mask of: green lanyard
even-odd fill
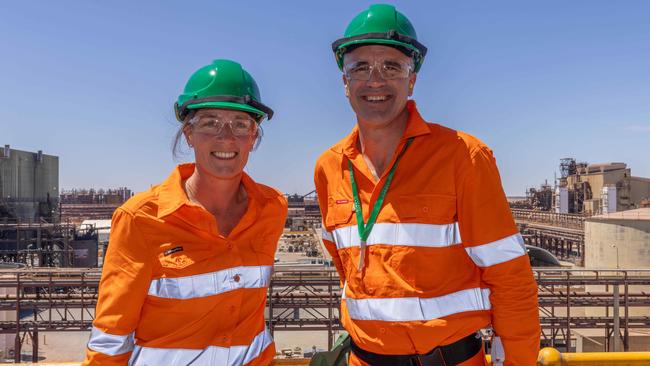
[[[406,150],[412,142],[414,138],[412,137],[407,140],[405,145],[397,157],[395,162],[391,168],[384,184],[373,207],[369,218],[367,224],[364,223],[362,208],[357,186],[354,176],[352,161],[348,160],[348,165],[354,201],[354,206],[356,213],[358,231],[361,241],[361,246],[362,250],[360,263],[359,267],[362,268],[363,258],[365,254],[365,244],[375,223],[382,206],[386,194],[392,181],[394,174],[400,159]]]

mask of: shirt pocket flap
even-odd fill
[[[410,220],[414,220],[435,223],[439,223],[443,224],[450,223],[456,220],[456,197],[450,195],[428,194],[418,194],[414,195],[404,195],[399,197],[398,201],[393,203],[393,205],[397,221],[402,222]]]
[[[328,211],[326,221],[326,226],[334,226],[341,225],[349,223],[354,213],[354,208],[352,200],[342,199],[337,200],[335,199],[328,204]]]
[[[169,269],[183,269],[195,263],[195,260],[186,252],[182,246],[175,246],[170,249],[165,248],[163,252],[159,253],[158,258],[161,267]]]

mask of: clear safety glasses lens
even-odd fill
[[[240,118],[231,120],[227,120],[211,117],[196,117],[191,120],[192,127],[194,131],[210,135],[219,135],[223,133],[225,125],[228,125],[234,136],[248,136],[254,134],[257,126],[255,121],[251,119]]]
[[[344,73],[348,79],[357,80],[369,80],[375,68],[378,71],[382,78],[386,80],[407,78],[412,70],[412,66],[406,62],[393,61],[389,60],[385,60],[383,61],[376,61],[373,63],[366,61],[359,61],[344,65]]]

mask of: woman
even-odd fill
[[[182,124],[174,146],[183,135],[195,156],[195,163],[179,165],[163,183],[133,197],[114,213],[110,242],[104,264],[96,313],[84,365],[230,365],[268,365],[275,354],[273,342],[265,327],[264,314],[266,295],[278,239],[282,232],[287,211],[287,203],[282,193],[255,182],[243,171],[250,152],[261,135],[259,125],[264,118],[271,118],[273,111],[261,103],[258,88],[252,77],[238,63],[227,60],[217,60],[193,73],[175,106],[176,116]]]

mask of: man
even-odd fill
[[[323,218],[323,240],[334,261],[343,285],[341,320],[353,340],[350,365],[485,365],[481,341],[475,336],[479,329],[492,326],[497,336],[492,342],[494,365],[535,365],[537,357],[540,331],[537,304],[537,289],[522,239],[511,216],[491,150],[479,140],[465,133],[427,122],[421,116],[410,97],[427,49],[417,41],[416,32],[408,19],[391,5],[373,5],[353,19],[342,38],[332,45],[342,72],[345,93],[357,117],[357,124],[350,134],[322,154],[315,167],[315,182]]]

